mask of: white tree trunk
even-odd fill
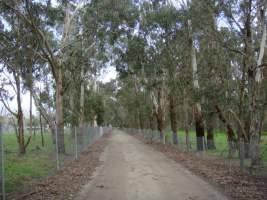
[[[189,34],[191,46],[190,48],[191,48],[190,54],[191,53],[190,57],[191,59],[191,63],[193,79],[193,85],[195,89],[199,89],[199,84],[197,72],[198,71],[197,68],[196,53],[195,49],[194,42],[192,35],[192,27],[191,20],[188,20]]]
[[[262,72],[261,68],[258,67],[262,64],[262,60],[264,55],[266,43],[266,37],[267,37],[266,33],[266,29],[267,29],[264,16],[265,16],[265,9],[263,12],[263,16],[261,20],[262,26],[262,36],[260,45],[260,49],[259,56],[257,61],[256,78],[256,82],[261,82],[262,78]]]
[[[193,84],[194,88],[199,89],[199,85],[197,71],[198,71],[197,68],[196,56],[195,49],[193,42],[192,43],[191,57],[192,61],[190,62],[192,62],[193,78]]]
[[[32,90],[28,91],[30,92],[30,112],[29,110],[30,114],[29,112],[30,116],[30,132],[29,132],[31,136],[32,134]]]
[[[81,73],[81,77],[82,79],[80,89],[80,110],[79,125],[81,126],[83,125],[84,117],[84,89],[85,91],[84,84],[84,79],[83,81],[84,74],[84,70],[82,67]]]

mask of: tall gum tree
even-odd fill
[[[196,135],[197,141],[197,150],[201,151],[204,150],[205,146],[204,147],[205,143],[204,127],[202,111],[200,102],[196,101],[194,106],[193,107],[193,114],[195,122]],[[194,44],[194,42],[192,34],[192,25],[191,20],[188,20],[189,40],[190,57],[191,61],[190,63],[192,68],[192,75],[193,87],[195,91],[195,93],[198,93],[199,91],[198,70],[197,67],[196,52]]]
[[[25,154],[28,146],[31,140],[31,134],[25,142],[24,127],[24,118],[22,104],[23,77],[23,72],[27,65],[28,65],[28,61],[27,57],[28,53],[28,48],[24,48],[24,41],[28,39],[25,35],[25,29],[17,17],[12,15],[9,22],[10,22],[11,30],[1,30],[1,52],[0,56],[1,68],[1,79],[0,100],[3,104],[6,109],[17,121],[15,126],[15,130],[20,154]],[[8,103],[11,98],[12,100],[14,96],[18,108],[14,111]],[[33,59],[29,55],[28,58]]]
[[[246,156],[250,156],[252,160],[251,164],[255,165],[259,164],[259,141],[261,117],[260,116],[260,102],[262,102],[262,94],[265,93],[261,85],[263,79],[261,71],[266,65],[266,63],[262,63],[263,55],[265,54],[266,36],[266,27],[265,23],[266,19],[266,1],[264,0],[254,1],[250,0],[248,1],[239,1],[237,2],[227,1],[223,3],[224,13],[229,24],[235,24],[231,28],[238,32],[241,39],[241,48],[236,51],[236,53],[240,54],[242,59],[241,70],[241,76],[239,94],[238,116],[232,110],[232,112],[236,117],[239,129],[239,138],[243,138],[246,143],[245,147],[246,152]],[[258,18],[259,26],[255,27],[257,16],[259,16]],[[262,30],[257,31],[258,28]],[[250,150],[250,155],[248,153]],[[258,51],[254,50],[258,49]]]
[[[40,45],[42,49],[42,56],[46,59],[49,64],[53,77],[55,81],[56,89],[56,124],[55,128],[57,132],[58,138],[58,149],[59,153],[65,153],[64,136],[64,127],[63,104],[63,97],[64,93],[63,86],[63,75],[64,71],[63,67],[64,61],[64,52],[67,47],[68,43],[68,37],[70,33],[72,20],[76,13],[81,8],[82,4],[78,4],[74,11],[71,9],[71,5],[66,1],[63,2],[64,17],[63,28],[59,48],[56,52],[52,47],[51,42],[46,35],[45,31],[41,28],[36,25],[34,16],[32,15],[30,10],[34,3],[31,1],[26,1],[24,6],[19,3],[13,3],[9,1],[5,0],[3,2],[5,6],[18,16],[25,24],[28,28],[40,41]],[[23,8],[24,10],[20,9]]]

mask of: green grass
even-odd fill
[[[5,152],[4,156],[5,160],[4,159],[5,165],[5,180],[6,192],[16,191],[20,191],[23,187],[22,186],[31,181],[37,179],[44,177],[52,173],[55,168],[55,163],[53,157],[53,148],[51,136],[49,133],[44,134],[45,142],[45,146],[41,148],[41,136],[38,134],[32,138],[31,142],[28,147],[25,155],[18,155],[18,146],[15,134],[4,134],[4,152]],[[29,137],[27,134],[25,138]]]
[[[214,135],[214,140],[216,148],[217,149],[212,150],[208,150],[207,153],[212,156],[224,158],[227,158],[228,154],[228,146],[227,137],[225,133],[223,132],[215,132]],[[264,164],[266,167],[267,165],[267,134],[265,131],[262,135],[261,140],[260,150]],[[179,145],[186,149],[186,141],[185,132],[183,131],[178,131],[177,135],[179,140]],[[196,150],[196,136],[194,131],[190,131],[189,134],[191,145],[193,151]],[[166,141],[172,141],[172,136],[170,131],[165,132]],[[236,159],[238,156],[238,152],[236,152],[235,157]]]
[[[52,142],[52,138],[50,133],[44,133],[45,146],[42,148],[41,141],[41,136],[38,132],[35,137],[33,135],[29,145],[26,151],[27,151],[25,155],[18,155],[18,146],[15,134],[3,134],[4,144],[4,148],[5,176],[5,180],[6,192],[20,191],[28,185],[32,181],[38,180],[47,176],[55,172],[56,166],[56,157],[55,150],[54,146]],[[70,160],[74,158],[74,146],[73,144],[74,140],[69,134],[65,134],[65,145],[67,156],[60,156],[61,165],[65,164],[67,159]],[[28,136],[26,133],[25,137],[27,140]]]
[[[52,138],[50,133],[44,133],[45,145],[43,148],[41,145],[41,137],[38,132],[35,137],[33,137],[25,155],[18,155],[18,146],[15,134],[4,134],[3,137],[4,141],[5,163],[5,183],[7,192],[15,191],[19,191],[26,187],[32,181],[38,180],[43,178],[55,172],[56,166],[56,156],[54,146],[52,142]],[[215,156],[222,157],[227,157],[227,138],[225,133],[220,132],[216,132],[214,137],[216,148],[215,150],[209,150],[208,154]],[[67,155],[63,156],[60,156],[61,165],[74,158],[74,140],[71,136],[69,130],[65,132],[65,146]],[[261,145],[262,149],[262,153],[265,149],[265,151],[263,155],[263,159],[267,167],[267,134],[264,134],[262,137],[265,142]],[[179,131],[178,134],[179,141],[179,145],[181,145],[185,148],[185,131]],[[194,131],[190,131],[189,134],[193,150],[196,150],[195,133]],[[166,140],[171,141],[172,137],[170,132],[166,132]],[[25,138],[29,137],[26,133]]]

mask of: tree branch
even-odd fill
[[[17,118],[18,116],[18,114],[12,111],[8,105],[3,98],[1,94],[1,99],[0,100],[3,104],[7,111],[11,113],[11,114]]]
[[[19,136],[18,131],[16,124],[16,123],[13,117],[11,117],[13,128],[14,128],[17,140],[19,140]]]
[[[27,140],[26,144],[24,145],[26,150],[26,148],[27,148],[30,143],[32,136],[33,135],[30,135]]]
[[[44,43],[44,45],[46,49],[48,52],[49,56],[50,64],[52,71],[52,73],[55,79],[57,79],[57,75],[56,71],[57,67],[57,60],[54,56],[53,50],[52,49],[43,32],[29,19],[22,13],[15,8],[10,5],[4,0],[3,3],[9,8],[13,11],[14,11],[16,15],[22,19],[33,31],[34,32],[38,33],[37,34]]]
[[[235,120],[236,120],[241,131],[243,136],[245,137],[246,141],[248,141],[248,137],[244,129],[240,120],[236,114],[232,109],[228,109],[228,112],[231,113]]]
[[[41,102],[40,99],[39,99],[34,91],[32,91],[32,94],[35,104],[38,108],[44,118],[49,125],[52,126],[53,124],[53,119],[51,119],[51,118],[46,111]]]
[[[258,66],[256,67],[258,68],[262,68],[267,67],[267,63],[264,63]]]

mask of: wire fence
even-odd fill
[[[267,137],[262,137],[257,143],[253,142],[246,143],[242,141],[236,142],[228,142],[226,137],[214,137],[214,140],[212,142],[215,146],[210,146],[211,141],[207,141],[205,137],[200,138],[196,138],[189,134],[187,136],[179,134],[178,139],[178,144],[174,144],[171,135],[166,135],[162,139],[160,136],[160,132],[156,130],[125,129],[121,130],[131,135],[137,136],[148,142],[162,143],[165,145],[173,146],[175,148],[179,151],[185,153],[192,154],[202,159],[224,165],[231,172],[235,169],[252,174],[258,177],[267,177]],[[199,143],[202,143],[203,149],[199,150],[198,147]]]
[[[64,127],[64,139],[65,153],[59,153],[59,148],[58,144],[60,143],[57,131],[54,132],[54,136],[49,131],[45,131],[41,135],[40,130],[34,131],[32,138],[25,155],[18,154],[18,148],[17,139],[15,133],[4,131],[1,122],[0,125],[0,198],[4,200],[6,199],[7,194],[16,190],[29,181],[46,177],[67,166],[69,163],[78,159],[79,155],[84,152],[101,137],[105,134],[110,132],[115,128],[107,127],[94,127],[85,125],[81,127]],[[262,137],[258,143],[247,143],[243,142],[231,143],[227,142],[226,137],[214,137],[214,148],[208,148],[211,143],[204,138],[198,139],[193,135],[178,134],[178,144],[174,144],[171,134],[167,134],[162,138],[160,132],[156,130],[148,130],[118,128],[131,135],[139,137],[148,142],[158,143],[174,147],[179,151],[197,156],[202,159],[222,164],[231,172],[235,169],[242,171],[251,173],[256,176],[263,177],[267,177],[267,138]],[[259,157],[259,162],[255,165],[253,162],[255,151]],[[202,144],[203,149],[199,152],[198,147],[198,143]],[[25,138],[29,137],[29,133],[25,133]]]
[[[94,127],[86,125],[79,127],[64,127],[64,153],[59,151],[60,147],[59,146],[61,142],[56,128],[53,135],[48,129],[41,134],[40,130],[34,131],[31,137],[31,140],[24,155],[19,154],[19,150],[17,142],[17,135],[13,132],[3,130],[3,126],[0,122],[0,187],[1,185],[0,194],[0,199],[4,200],[8,198],[8,194],[12,192],[18,192],[24,189],[30,181],[35,181],[53,174],[57,171],[62,169],[69,164],[69,163],[78,159],[79,155],[84,152],[101,137],[105,134],[111,132],[112,127]],[[25,139],[27,139],[30,135],[26,130]]]

